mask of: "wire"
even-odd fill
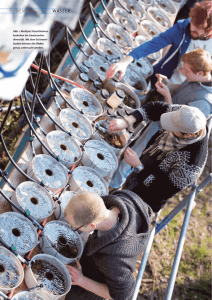
[[[71,80],[58,75],[56,75],[52,73],[50,73],[52,77],[58,79],[72,84],[78,87],[83,89],[87,90],[89,90],[79,84]],[[42,69],[41,68],[41,72],[44,74],[48,75],[48,72],[46,70]],[[34,68],[38,70],[38,67],[36,65],[32,63],[31,66]]]

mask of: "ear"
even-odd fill
[[[203,71],[200,71],[196,73],[196,75],[201,77],[206,75],[204,73]]]
[[[96,228],[96,223],[93,222],[89,224],[94,231]]]

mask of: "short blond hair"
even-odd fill
[[[206,75],[207,73],[211,72],[212,66],[212,61],[210,53],[205,50],[199,48],[192,51],[186,53],[181,57],[181,61],[188,64],[190,67],[191,71],[195,74],[196,74],[201,71]]]
[[[70,200],[64,211],[65,217],[72,213],[72,216],[74,221],[77,226],[86,225],[90,224],[92,222],[96,222],[98,223],[102,221],[106,216],[106,208],[103,199],[98,195],[94,193],[90,192],[86,192],[72,197]]]

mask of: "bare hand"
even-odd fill
[[[123,119],[116,119],[112,121],[109,124],[108,129],[110,133],[114,133],[122,131],[122,130],[127,128],[128,126],[127,122]]]
[[[119,75],[119,79],[120,81],[123,77],[126,71],[128,65],[125,63],[124,63],[118,62],[120,63],[115,63],[110,66],[107,72],[106,77],[107,78],[113,78],[117,72],[121,73]]]
[[[130,148],[128,147],[125,152],[124,156],[126,163],[127,163],[133,167],[137,167],[141,165],[141,162],[138,155],[137,154],[137,153]]]
[[[76,258],[75,260],[77,267],[76,269],[75,267],[68,265],[66,265],[66,269],[67,268],[69,273],[71,276],[72,281],[72,285],[81,285],[83,281],[84,275],[83,277],[82,270],[81,266],[78,260]]]
[[[167,84],[169,82],[169,78],[168,80],[167,76],[160,74],[155,74],[155,75],[157,78],[158,82],[160,82],[161,84],[162,81]]]
[[[166,98],[171,97],[171,95],[167,86],[161,82],[158,81],[155,85],[156,88],[158,92],[164,96]]]

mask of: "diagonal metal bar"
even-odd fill
[[[137,298],[141,283],[146,266],[148,258],[151,248],[154,238],[155,234],[156,226],[154,226],[150,234],[150,235],[147,247],[143,255],[142,261],[140,266],[138,274],[136,280],[136,282],[133,295],[131,300],[136,300]],[[157,222],[157,220],[161,211],[159,211],[156,215],[155,222]]]
[[[170,278],[167,290],[167,292],[165,300],[171,300],[172,295],[176,278],[180,261],[183,248],[185,241],[187,231],[192,210],[192,207],[195,199],[196,193],[196,189],[194,189],[190,195],[190,197],[186,212],[179,240],[178,245],[176,252]]]

